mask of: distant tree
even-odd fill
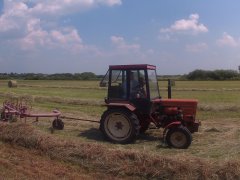
[[[237,71],[229,70],[217,70],[211,71],[201,70],[197,69],[189,73],[186,77],[187,79],[192,80],[227,80],[240,79],[240,76],[238,72]]]
[[[214,71],[216,75],[216,78],[217,76],[218,80],[223,80],[234,79],[238,77],[239,77],[239,73],[237,71],[229,70],[217,70],[215,71]]]
[[[91,80],[96,79],[97,76],[93,73],[91,72],[84,72],[80,74],[81,79],[84,80]]]
[[[207,76],[208,72],[204,70],[196,69],[198,70],[195,70],[191,72],[187,75],[187,79],[192,80],[200,80],[207,79]]]
[[[14,73],[0,73],[0,79],[16,79],[33,80],[95,80],[101,78],[99,77],[103,77],[100,75],[98,76],[91,72],[85,72],[81,73],[74,73],[76,74],[68,73],[63,73],[49,74],[45,74],[37,73],[39,74],[31,73],[20,73],[22,74]]]

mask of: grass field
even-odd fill
[[[141,135],[135,144],[122,145],[112,144],[105,141],[98,129],[98,123],[92,123],[69,120],[65,120],[65,129],[62,131],[54,131],[53,136],[48,128],[51,126],[51,119],[46,118],[41,120],[37,123],[31,123],[35,120],[28,120],[28,123],[32,126],[39,132],[43,133],[42,137],[49,136],[57,138],[57,141],[72,141],[77,144],[86,143],[94,144],[89,146],[95,152],[94,147],[101,149],[105,149],[109,154],[118,152],[119,154],[132,153],[138,157],[146,156],[154,161],[164,157],[172,163],[165,165],[170,172],[171,168],[169,166],[177,168],[183,169],[198,163],[197,167],[201,169],[201,173],[206,174],[201,177],[217,179],[221,177],[239,179],[240,177],[240,161],[237,160],[240,156],[240,81],[177,81],[172,93],[173,98],[199,99],[197,118],[203,122],[199,132],[193,135],[193,142],[189,149],[185,150],[179,150],[167,148],[161,144],[162,134],[162,129],[151,129],[146,132],[146,135]],[[105,109],[102,105],[106,94],[106,89],[97,87],[99,82],[95,81],[18,81],[18,88],[7,88],[7,81],[0,81],[0,100],[1,102],[10,97],[19,97],[23,96],[31,99],[33,107],[32,111],[42,112],[48,112],[55,108],[60,109],[65,116],[84,118],[98,120]],[[82,161],[87,160],[89,163],[85,166],[75,160],[63,159],[54,156],[55,161],[51,162],[45,159],[50,156],[52,159],[51,151],[47,149],[43,157],[38,157],[40,162],[55,163],[70,169],[71,172],[76,173],[76,168],[80,168],[82,173],[86,174],[86,177],[91,179],[92,175],[89,170],[96,170],[98,177],[105,177],[103,170],[106,164],[101,166],[90,158],[95,155],[82,156]],[[158,178],[171,177],[175,179],[199,177],[190,173],[199,173],[194,168],[185,178],[180,173],[159,175],[160,171],[155,172],[144,170],[151,174],[129,173],[126,169],[135,169],[131,166],[136,163],[136,158],[130,158],[125,163],[129,166],[118,170],[107,171],[109,176],[129,178],[146,178],[153,177]],[[0,175],[5,175],[4,172],[9,172],[12,166],[9,153],[5,156],[0,156],[0,162],[5,162],[5,165],[0,165]],[[167,98],[167,81],[160,81],[159,84],[161,96]],[[14,154],[19,152],[26,153],[29,149],[21,148],[17,146],[10,151]],[[32,171],[32,175],[25,175],[21,177],[30,179],[36,175]],[[0,144],[4,149],[10,148],[8,144],[2,142]],[[223,171],[225,165],[230,167],[231,173]],[[12,178],[19,171],[15,168],[9,178]],[[46,178],[58,178],[53,174],[47,174]],[[26,147],[16,140],[14,144]],[[71,174],[66,174],[67,180],[72,178]],[[6,141],[6,137],[1,136],[2,141]],[[173,166],[176,162],[179,163],[177,167]],[[79,151],[79,156],[83,153]],[[114,160],[109,157],[109,161]],[[97,153],[101,154],[100,149]],[[0,153],[6,153],[6,150]],[[79,174],[79,178],[83,178]],[[103,162],[108,158],[105,158]]]

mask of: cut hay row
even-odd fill
[[[120,177],[125,177],[127,176],[143,178],[170,179],[240,179],[240,162],[238,161],[215,162],[184,155],[171,156],[149,154],[149,152],[144,151],[142,152],[131,150],[110,149],[103,145],[95,143],[88,143],[70,140],[64,140],[58,137],[40,131],[28,124],[19,123],[9,124],[0,123],[0,140],[4,141],[4,142],[20,146],[31,149],[36,149],[41,154],[49,156],[50,158],[68,162],[84,167],[91,171],[96,171]]]
[[[105,90],[108,88],[104,87],[97,87],[99,86],[93,87],[89,87],[83,86],[85,87],[75,86],[60,86],[44,85],[36,85],[22,84],[17,85],[20,87],[28,87],[41,88],[45,88],[68,89],[90,89]],[[226,91],[240,91],[240,88],[220,88],[216,89],[212,88],[178,88],[172,87],[173,91],[215,91],[219,92]],[[167,88],[160,87],[159,89],[162,91],[167,91]]]
[[[41,156],[34,150],[30,150],[26,148],[14,145],[15,146],[0,142],[0,180],[33,180],[35,179],[40,180],[63,180],[61,179],[72,180],[76,179],[93,180],[97,175],[101,179],[105,179],[109,176],[102,175],[100,174],[90,173],[86,170],[80,167],[79,168],[68,163],[64,163],[56,161],[54,161],[49,158],[45,156]]]
[[[240,91],[240,88],[218,88],[220,89],[207,88],[201,89],[203,88],[172,88],[173,91],[210,91],[217,92],[232,91]],[[167,88],[161,88],[159,89],[166,90],[167,90]]]
[[[59,86],[43,85],[35,85],[23,84],[19,84],[19,87],[28,87],[32,88],[30,87],[39,88],[45,88],[60,89],[96,89],[100,90],[104,90],[108,89],[104,87],[96,87],[98,86],[94,87],[89,87],[83,86],[85,87],[75,86]]]
[[[56,97],[51,97],[37,96],[33,96],[33,101],[36,102],[46,102],[59,103],[71,105],[82,105],[99,106],[104,105],[104,104],[103,100],[93,100],[77,99],[64,98]]]
[[[56,97],[42,96],[22,95],[20,96],[16,94],[12,93],[0,93],[0,97],[1,96],[8,99],[24,98],[29,100],[30,101],[34,102],[39,103],[47,102],[64,104],[71,105],[79,105],[98,106],[102,106],[106,103],[103,102],[103,100],[98,100],[76,99],[66,98]],[[229,104],[225,103],[221,104],[211,104],[199,103],[198,108],[198,110],[203,111],[210,111],[215,112],[222,111],[239,112],[240,110],[240,105],[236,104]]]
[[[236,112],[240,112],[240,105],[234,104],[229,104],[225,103],[223,104],[210,104],[212,105],[206,104],[199,104],[198,106],[198,110],[203,111],[219,112],[224,111]]]
[[[104,105],[104,104],[103,100],[95,100],[77,99],[66,98],[56,97],[43,96],[25,95],[19,95],[12,93],[0,93],[0,96],[7,99],[27,99],[33,102],[40,103],[47,102],[56,103],[72,105],[82,105],[99,106]]]

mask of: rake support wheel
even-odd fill
[[[106,138],[110,141],[116,143],[124,144],[134,142],[139,134],[139,128],[140,130],[139,121],[134,113],[124,109],[107,109],[103,114],[100,121],[100,129],[103,133]]]
[[[53,120],[52,125],[53,129],[59,130],[63,130],[64,128],[64,122],[60,119],[54,119],[54,122]]]

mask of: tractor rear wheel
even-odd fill
[[[100,129],[108,140],[112,141],[111,142],[123,144],[130,143],[136,140],[137,135],[138,137],[140,125],[139,127],[139,121],[134,113],[124,109],[109,109],[104,112],[101,118],[100,123]]]
[[[192,141],[192,136],[188,129],[182,126],[178,126],[180,127],[172,128],[167,132],[166,139],[167,144],[171,147],[172,147],[180,149],[185,149],[189,147]]]
[[[53,120],[52,125],[53,129],[59,130],[63,130],[64,128],[64,122],[60,119],[54,119],[54,122]]]

